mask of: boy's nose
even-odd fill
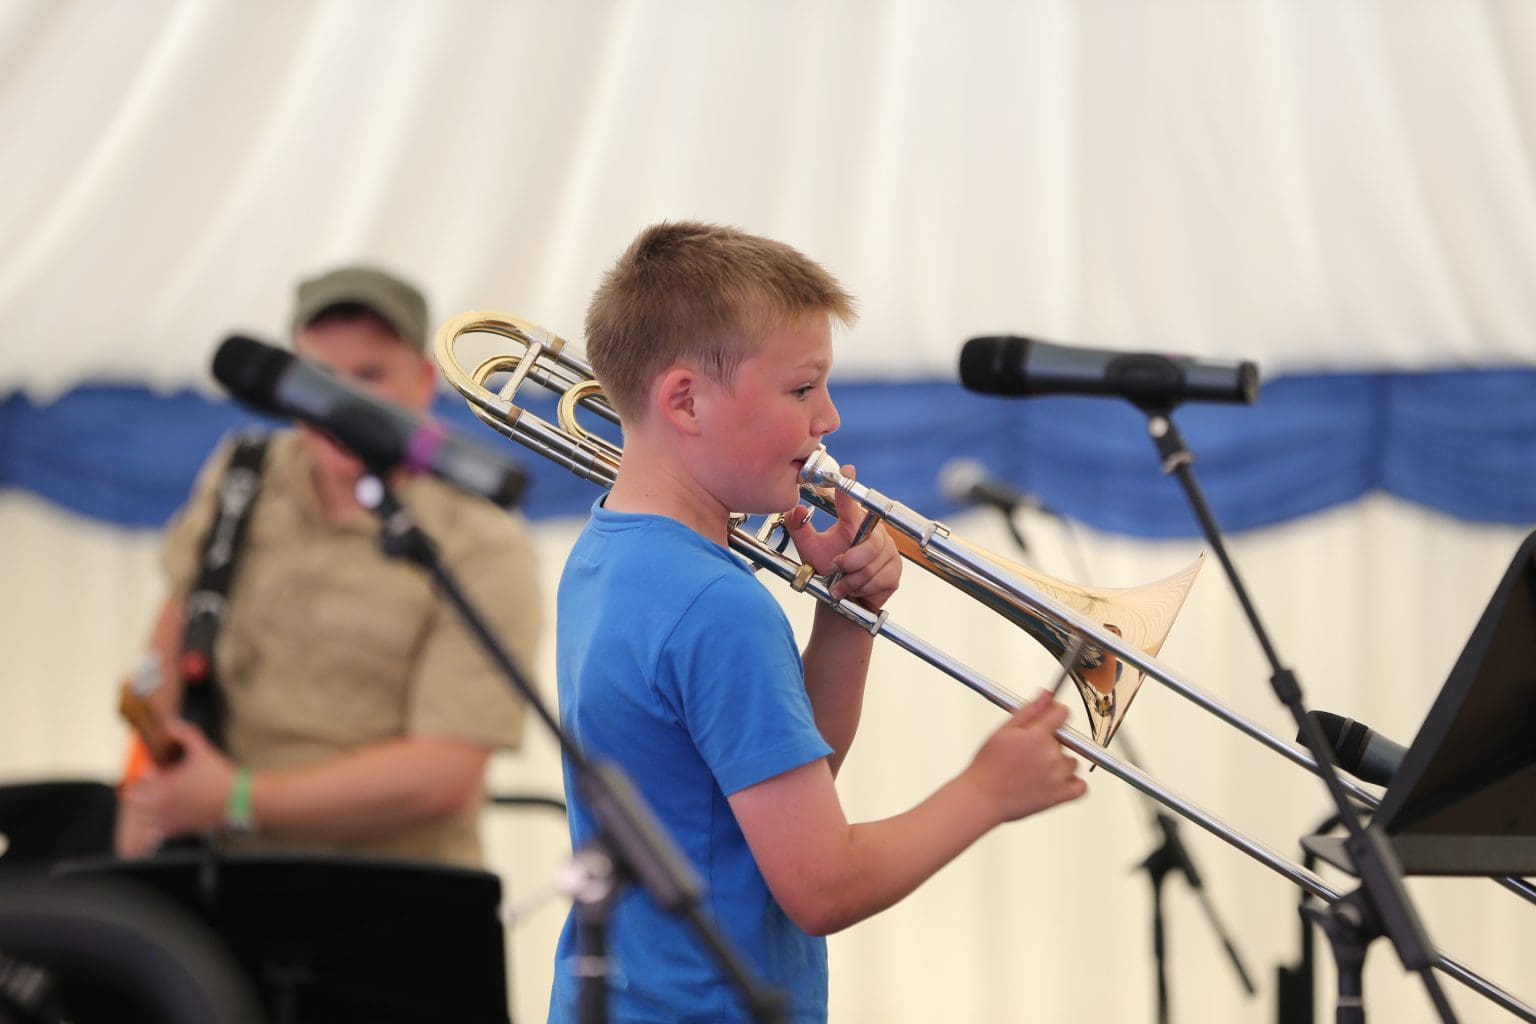
[[[813,422],[813,432],[818,437],[835,432],[840,425],[840,418],[835,406],[828,395],[823,409],[819,411],[819,415]]]

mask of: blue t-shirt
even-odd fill
[[[557,672],[561,722],[589,758],[621,765],[706,885],[704,911],[764,982],[789,994],[793,1021],[825,1021],[827,996],[825,940],[809,936],[791,922],[772,897],[725,797],[831,753],[815,726],[795,639],[781,608],[739,557],[667,517],[609,512],[599,502],[567,561],[558,592]],[[608,948],[612,962],[608,1009],[612,1021],[715,1021],[745,1019],[747,1014],[731,986],[686,923],[659,910],[637,886],[631,886],[613,910]],[[575,1021],[581,980],[573,968],[578,949],[574,911],[559,937],[550,1021]],[[578,795],[567,763],[565,777],[573,849],[592,839],[596,823]]]

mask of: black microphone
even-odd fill
[[[938,478],[940,491],[945,499],[958,505],[986,505],[1010,513],[1019,509],[1032,509],[1051,514],[1055,514],[1034,496],[990,475],[982,464],[973,459],[957,458],[947,462],[941,467]]]
[[[986,394],[1013,396],[1060,394],[1123,397],[1141,406],[1170,407],[1182,401],[1253,403],[1260,383],[1255,363],[1214,361],[1186,356],[1127,352],[1060,345],[1019,336],[972,337],[963,347],[959,363],[960,380],[967,389]]]
[[[295,418],[316,427],[352,451],[375,473],[399,467],[427,472],[506,508],[517,504],[526,478],[519,466],[461,438],[439,423],[351,388],[327,370],[283,350],[246,337],[232,336],[221,344],[213,359],[212,374],[232,395],[259,410]]]
[[[1308,711],[1306,715],[1320,726],[1340,768],[1366,782],[1387,786],[1407,754],[1404,747],[1380,735],[1357,721],[1324,711]]]

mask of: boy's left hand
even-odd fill
[[[869,513],[865,508],[839,490],[835,497],[837,521],[822,532],[810,526],[811,509],[799,504],[786,513],[785,524],[801,558],[821,575],[843,573],[830,592],[836,600],[851,597],[871,610],[879,611],[898,587],[903,559],[883,523],[878,523],[863,541],[850,547],[859,527]],[[852,465],[843,465],[840,470],[845,477],[854,478],[855,470]]]

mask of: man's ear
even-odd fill
[[[701,431],[700,407],[704,397],[701,393],[702,377],[696,370],[685,365],[675,365],[662,372],[657,378],[652,390],[652,408],[662,421],[668,424],[675,430],[687,435],[696,435]]]
[[[432,359],[424,357],[421,361],[419,384],[422,410],[430,410],[434,403],[437,392],[437,374],[436,365]]]

